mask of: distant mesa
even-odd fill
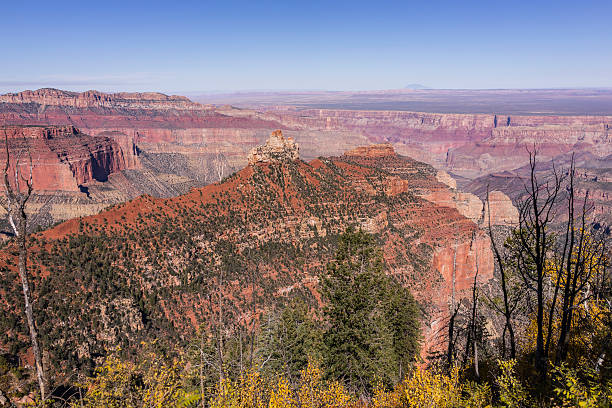
[[[85,91],[81,93],[50,88],[43,88],[36,90],[28,90],[17,93],[9,93],[0,95],[0,103],[21,104],[39,104],[45,106],[54,106],[78,108],[128,108],[133,109],[137,108],[144,109],[175,109],[187,111],[202,110],[207,108],[200,104],[193,102],[184,96],[168,95],[153,92],[137,93],[122,92],[118,93],[105,93],[94,90]]]
[[[271,135],[264,145],[253,148],[250,152],[248,158],[249,164],[277,162],[281,162],[294,161],[299,159],[299,149],[293,138],[289,137],[285,138],[281,130],[275,130]]]

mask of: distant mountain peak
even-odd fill
[[[264,145],[256,147],[250,151],[248,158],[249,164],[275,162],[282,162],[298,160],[299,158],[299,147],[291,137],[285,138],[281,130],[274,130]]]
[[[409,84],[404,87],[404,89],[418,90],[425,89],[431,89],[430,87],[420,84],[415,83],[413,84]]]

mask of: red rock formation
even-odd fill
[[[487,173],[513,169],[524,164],[526,160],[525,148],[536,144],[543,159],[565,152],[589,150],[602,157],[612,152],[609,133],[612,126],[612,116],[503,116],[483,114],[441,114],[394,111],[372,111],[275,108],[263,113],[226,107],[216,108],[195,103],[183,97],[151,93],[132,94],[126,93],[106,94],[95,91],[78,93],[47,89],[0,96],[0,122],[7,124],[72,124],[91,134],[111,132],[123,150],[129,166],[137,165],[137,158],[132,154],[135,144],[145,144],[159,151],[180,147],[198,154],[225,151],[235,159],[233,165],[240,167],[246,164],[246,154],[250,148],[264,141],[270,130],[283,127],[300,144],[305,158],[341,153],[352,147],[368,143],[389,142],[400,152],[460,175],[471,178]],[[223,141],[214,140],[214,134],[223,133]]]
[[[29,174],[29,156],[32,160],[33,169],[33,186],[36,191],[79,191],[79,186],[93,180],[104,181],[111,173],[118,172],[127,168],[121,149],[114,141],[106,137],[95,137],[83,134],[73,126],[41,127],[31,127],[10,126],[0,128],[0,137],[6,133],[9,138],[9,150],[11,154],[11,165],[13,169],[18,158],[22,174]],[[4,163],[7,157],[3,148],[0,152],[0,162]]]
[[[201,155],[225,151],[230,156],[240,156],[233,165],[244,166],[248,149],[264,140],[269,131],[278,127],[277,123],[262,119],[253,113],[229,108],[217,109],[209,105],[202,105],[180,96],[171,96],[155,93],[123,93],[107,94],[95,91],[80,93],[49,89],[40,89],[13,94],[0,95],[0,124],[11,125],[74,125],[87,134],[104,136],[115,140],[122,150],[128,168],[138,168],[140,164],[136,153],[138,145],[142,145],[154,151],[169,152],[180,150],[185,154]],[[228,143],[232,143],[232,148],[228,149]]]
[[[459,213],[455,208],[423,199],[427,192],[448,190],[447,186],[436,179],[437,171],[428,165],[397,154],[386,145],[355,149],[342,156],[316,159],[308,163],[298,160],[257,161],[225,180],[174,198],[160,199],[144,196],[94,216],[71,220],[36,236],[51,246],[68,245],[64,238],[72,234],[97,235],[103,230],[105,246],[91,245],[97,251],[112,251],[112,256],[99,254],[100,258],[112,259],[114,279],[131,287],[121,294],[146,293],[156,297],[163,310],[150,318],[177,329],[171,335],[190,333],[201,323],[207,308],[205,290],[209,289],[209,280],[201,277],[202,271],[215,270],[226,259],[240,259],[236,283],[230,282],[227,289],[240,307],[237,294],[244,289],[239,280],[248,268],[258,268],[258,297],[268,303],[276,297],[289,296],[294,290],[320,300],[317,290],[317,278],[333,255],[335,238],[349,225],[361,227],[375,234],[383,250],[388,272],[410,288],[428,311],[425,332],[428,344],[433,345],[439,326],[447,314],[454,265],[457,296],[462,296],[472,282],[477,266],[484,281],[493,275],[492,259],[487,240],[476,224]],[[124,322],[126,332],[136,331],[139,339],[146,337],[145,329],[130,318]],[[70,322],[72,333],[89,333],[86,323],[76,319]],[[87,283],[97,300],[102,294],[94,280]],[[59,274],[43,274],[35,278],[58,280]],[[57,257],[32,257],[43,262],[53,262]],[[62,279],[69,278],[76,270],[68,269]],[[41,265],[41,272],[57,266]],[[125,304],[140,305],[136,300],[130,299]],[[193,259],[206,263],[195,267]],[[100,299],[99,304],[107,304],[109,299]],[[51,291],[46,296],[62,296]],[[82,279],[82,270],[77,268],[78,277]],[[92,307],[92,314],[101,308]],[[50,305],[56,300],[46,298]]]
[[[370,158],[395,156],[396,154],[394,149],[391,144],[377,144],[379,145],[363,146],[350,150],[345,153],[346,156],[358,156]]]
[[[211,157],[223,156],[227,163],[225,175],[247,164],[247,154],[251,149],[265,141],[273,129],[282,128],[284,134],[299,143],[301,156],[307,160],[317,157],[338,155],[352,148],[371,143],[387,142],[390,146],[369,150],[371,154],[384,156],[391,145],[400,153],[434,165],[453,174],[471,179],[485,174],[515,169],[527,162],[526,148],[537,146],[542,161],[566,152],[591,152],[600,158],[612,152],[610,137],[612,116],[504,116],[481,114],[441,114],[394,111],[360,111],[282,108],[261,112],[224,106],[216,108],[191,102],[187,98],[150,93],[134,94],[122,93],[108,94],[92,91],[81,93],[43,89],[0,96],[0,124],[69,124],[81,128],[84,133],[112,139],[120,148],[126,168],[140,168],[139,152],[179,154],[204,169],[211,166]],[[480,217],[482,209],[474,196],[443,190],[426,192],[432,201],[455,207],[475,222]],[[438,179],[456,188],[456,183],[439,173]],[[514,195],[500,184],[495,189],[506,191],[514,200]],[[390,188],[400,191],[405,180]],[[67,185],[66,176],[56,179],[62,185]],[[195,180],[210,182],[211,178],[206,175]],[[604,203],[605,190],[601,190],[600,202]]]

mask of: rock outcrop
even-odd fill
[[[259,146],[251,150],[248,157],[248,161],[250,165],[258,163],[281,162],[299,160],[299,149],[292,137],[285,138],[281,130],[275,130],[263,146]]]
[[[366,146],[361,146],[348,151],[343,155],[348,156],[359,156],[369,158],[376,158],[390,156],[395,156],[397,155],[393,146],[389,143],[381,144]]]

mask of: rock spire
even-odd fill
[[[293,138],[289,137],[285,138],[281,130],[274,130],[264,145],[253,148],[250,152],[248,158],[249,165],[250,164],[272,162],[281,162],[299,160],[299,149]]]

